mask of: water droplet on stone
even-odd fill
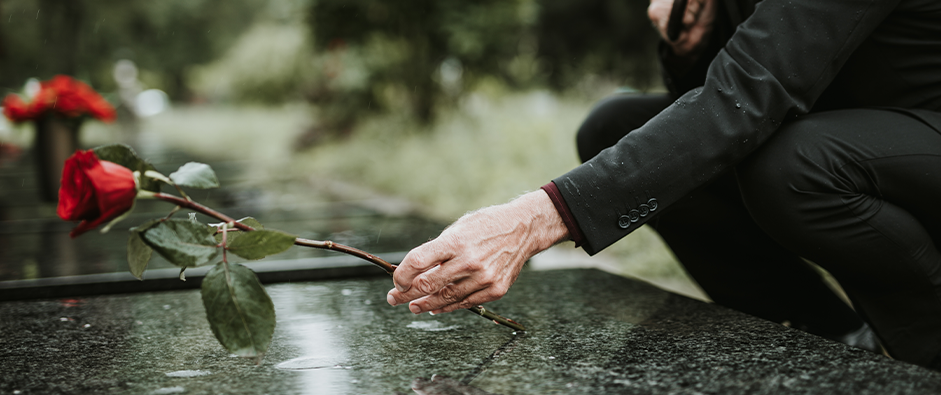
[[[302,357],[282,362],[276,365],[276,368],[286,370],[310,370],[328,368],[332,366],[341,366],[335,362],[337,361],[326,357]]]
[[[736,103],[736,108],[741,108],[741,104],[740,103]]]
[[[415,321],[406,326],[409,328],[432,332],[452,330],[460,327],[458,325],[444,326],[441,322],[435,321]]]
[[[174,387],[166,387],[155,390],[151,393],[154,394],[160,395],[169,394],[183,393],[185,392],[185,388],[178,386]]]
[[[182,370],[166,373],[166,376],[171,377],[186,378],[197,377],[201,376],[210,375],[211,373],[210,371],[198,370]]]

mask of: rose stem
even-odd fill
[[[331,250],[354,256],[367,261],[385,270],[388,274],[392,275],[397,266],[389,263],[375,255],[355,248],[330,241],[322,241],[296,238],[294,244],[300,246]],[[231,223],[240,230],[253,232],[254,228],[239,222],[224,214],[191,200],[187,200],[176,196],[163,193],[155,193],[155,198],[175,204],[178,206],[190,209],[220,220],[226,223]],[[475,306],[466,309],[474,313],[490,320],[497,324],[505,326],[518,331],[525,331],[525,327],[511,319],[506,318],[486,309],[482,306]]]

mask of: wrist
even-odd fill
[[[569,238],[569,231],[547,193],[543,189],[528,193],[518,198],[511,203],[521,215],[520,221],[529,225],[525,227],[529,230],[528,244],[533,253],[539,252]]]

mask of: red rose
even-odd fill
[[[77,219],[82,221],[70,234],[73,238],[127,212],[133,205],[137,192],[133,173],[125,167],[108,161],[100,161],[92,150],[84,151],[79,150],[65,161],[59,196],[57,212],[61,219],[72,221]]]

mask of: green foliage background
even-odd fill
[[[94,0],[0,0],[0,91],[18,91],[27,77],[46,79],[55,74],[69,74],[91,82],[99,91],[115,90],[111,72],[115,61],[128,58],[138,64],[144,84],[167,91],[174,100],[210,100],[236,102],[281,103],[304,99],[321,106],[343,107],[345,112],[329,111],[333,128],[348,126],[353,118],[376,111],[405,111],[425,123],[432,119],[438,106],[448,103],[483,80],[494,79],[516,90],[544,86],[563,91],[589,78],[602,78],[644,90],[650,87],[656,68],[652,57],[657,36],[646,20],[646,2],[607,0],[420,0],[398,1],[368,0]],[[459,81],[442,81],[442,64],[459,69]]]
[[[109,91],[115,89],[111,73],[114,62],[120,59],[133,59],[144,72],[143,77],[149,84],[165,90],[175,99],[186,99],[189,88],[185,78],[188,67],[213,60],[229,46],[245,27],[252,25],[257,9],[263,9],[265,2],[260,0],[171,0],[149,1],[101,0],[1,0],[0,6],[0,87],[7,91],[16,90],[30,77],[46,79],[56,74],[69,74],[91,82],[99,90]]]

